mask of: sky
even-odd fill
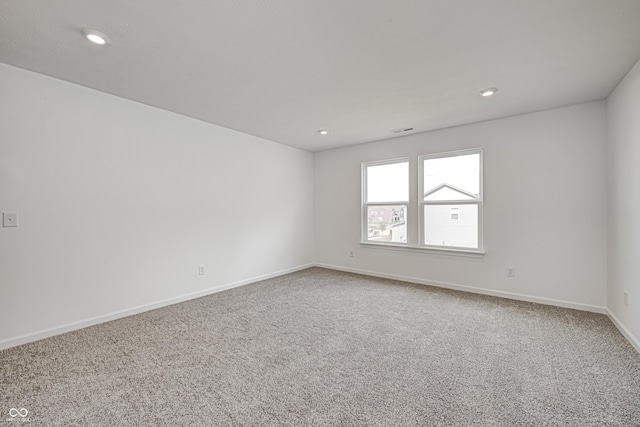
[[[478,194],[480,186],[479,153],[467,155],[428,159],[424,160],[424,188],[425,192],[442,184],[446,183],[474,194]],[[371,203],[382,202],[409,202],[409,162],[400,162],[391,164],[371,166],[367,167],[367,202]]]

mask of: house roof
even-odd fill
[[[424,197],[425,199],[429,196],[436,194],[444,189],[448,189],[460,194],[469,198],[474,199],[479,199],[478,194],[474,194],[459,188],[447,183],[443,183],[439,185],[424,193]],[[447,200],[457,200],[456,198],[451,198]]]
[[[400,222],[393,223],[387,226],[387,228],[395,228],[401,226],[405,224],[405,221],[398,221]]]

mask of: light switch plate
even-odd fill
[[[4,212],[3,214],[2,212],[3,222],[3,227],[16,227],[18,226],[17,219],[17,213],[10,213]]]

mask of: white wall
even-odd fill
[[[626,196],[640,192],[640,65],[636,65],[606,102],[592,103],[317,153],[314,158],[312,154],[26,71],[0,64],[0,211],[19,212],[19,228],[0,228],[0,348],[228,286],[295,269],[313,262],[315,237],[316,262],[338,268],[398,277],[506,296],[550,302],[599,311],[605,306],[637,347],[640,334],[640,224],[640,203]],[[360,247],[360,162],[411,156],[414,172],[416,155],[482,146],[485,158],[485,257],[473,258]],[[506,278],[506,266],[516,266],[517,278]],[[622,291],[629,292],[630,307],[623,306]],[[207,275],[197,276],[197,265],[206,265]],[[608,301],[606,295],[608,231]]]
[[[635,66],[609,97],[607,102],[608,122],[608,197],[608,307],[610,314],[640,352],[640,201],[638,197],[640,193],[640,61]],[[628,292],[629,304],[625,307],[623,296],[624,291]]]
[[[19,228],[0,228],[0,348],[6,347],[109,318],[165,301],[294,269],[313,262],[313,158],[312,154],[23,70],[0,64],[0,210],[19,213]],[[197,265],[206,265],[206,276],[197,276]]]
[[[518,298],[527,299],[604,312],[606,303],[606,123],[605,101],[601,101],[537,113],[475,124],[317,153],[315,159],[316,261],[321,264],[354,271],[361,271],[394,277],[402,276],[418,281],[506,296],[513,294]],[[412,158],[413,192],[417,191],[416,156],[421,155],[477,147],[484,148],[484,175],[485,209],[484,233],[486,256],[478,258],[390,250],[360,246],[360,163],[408,156]],[[506,278],[506,266],[516,267],[516,278]],[[409,224],[415,221],[417,213],[409,212]],[[349,251],[355,251],[353,259],[349,255]]]

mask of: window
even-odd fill
[[[362,168],[363,182],[363,226],[362,235],[365,242],[407,244],[407,215],[409,200],[409,163],[407,159],[402,159],[363,164]]]
[[[418,156],[418,172],[409,169],[410,162],[408,158],[367,163],[362,163],[362,242],[366,244],[400,246],[423,249],[483,253],[482,217],[483,211],[482,149],[460,151]],[[409,193],[409,187],[418,188],[417,197]],[[418,215],[408,222],[409,212]]]
[[[452,207],[451,210],[451,219],[454,220],[458,220],[459,218],[459,208],[455,207]]]
[[[421,225],[421,245],[434,248],[456,248],[476,250],[482,249],[482,154],[481,150],[469,150],[465,151],[419,156],[420,170],[419,174]]]

